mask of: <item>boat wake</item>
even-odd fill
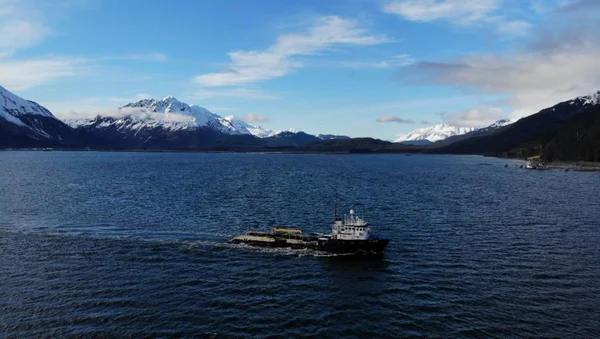
[[[246,244],[242,243],[235,244],[231,243],[227,243],[226,245],[240,250],[258,253],[266,253],[284,256],[295,256],[299,258],[304,257],[341,257],[352,256],[356,254],[350,253],[332,253],[310,249],[295,249],[287,247],[259,247]]]

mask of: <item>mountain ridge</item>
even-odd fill
[[[398,138],[393,142],[414,145],[425,145],[437,142],[448,138],[455,135],[462,135],[471,132],[476,129],[472,127],[460,127],[442,123],[440,123],[432,126],[420,128]]]
[[[531,155],[542,155],[545,160],[577,160],[600,161],[600,91],[559,103],[515,122],[499,121],[487,127],[451,137],[423,147],[393,143],[371,138],[352,138],[328,134],[312,135],[296,130],[287,130],[275,132],[260,128],[258,132],[249,130],[256,127],[232,116],[223,118],[199,106],[190,106],[170,96],[160,100],[148,99],[122,106],[114,117],[102,116],[73,122],[74,128],[57,119],[50,111],[35,102],[21,98],[0,87],[0,148],[19,148],[52,147],[71,149],[168,150],[215,151],[276,151],[332,153],[403,153],[408,152],[477,154],[526,158]],[[261,138],[255,133],[263,133]]]
[[[535,114],[523,118],[492,133],[486,134],[455,142],[439,149],[439,153],[479,154],[524,158],[534,155],[541,155],[546,161],[567,160],[579,160],[600,161],[600,90],[590,94],[565,101],[544,109]],[[585,150],[575,156],[570,156],[569,148],[578,147],[584,145]],[[588,124],[580,123],[587,120]],[[585,131],[585,136],[580,132]]]

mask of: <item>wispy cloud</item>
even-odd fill
[[[371,34],[359,26],[356,21],[345,19],[338,16],[326,16],[319,18],[305,33],[289,34],[279,36],[274,44],[264,51],[233,51],[228,54],[231,60],[226,69],[221,72],[204,74],[196,77],[194,81],[203,86],[233,86],[272,79],[284,76],[296,69],[303,67],[303,62],[296,57],[313,55],[330,51],[333,47],[354,46],[364,46],[380,44],[389,40],[384,36]]]
[[[0,60],[0,79],[3,85],[12,90],[22,90],[45,84],[49,82],[60,78],[71,77],[82,74],[88,69],[88,65],[83,58],[56,57],[50,56],[44,58],[20,60]]]
[[[408,66],[417,62],[410,55],[406,54],[400,54],[386,60],[378,61],[328,61],[315,63],[310,65],[326,67],[353,68],[354,69],[378,69],[399,68]]]
[[[150,53],[108,57],[90,58],[75,56],[62,56],[50,55],[22,58],[19,52],[35,46],[51,36],[54,31],[46,22],[46,14],[39,8],[41,3],[31,0],[0,0],[0,80],[4,86],[12,90],[23,90],[46,84],[61,78],[73,77],[87,74],[94,67],[101,66],[103,61],[112,60],[130,60],[163,62],[168,59],[163,53]]]
[[[61,119],[76,119],[91,118],[101,114],[106,111],[111,109],[111,105],[106,98],[96,97],[88,97],[86,98],[77,98],[68,100],[52,101],[38,101],[38,103],[50,110],[55,116]]]
[[[393,0],[382,7],[385,13],[398,15],[409,21],[420,22],[424,22],[443,21],[462,26],[491,25],[499,34],[506,35],[523,35],[527,33],[532,26],[529,22],[507,18],[499,13],[502,7],[504,0]]]
[[[13,90],[23,90],[47,84],[59,79],[79,76],[90,74],[95,68],[98,74],[102,74],[103,69],[105,71],[103,62],[110,59],[115,59],[115,57],[103,58],[89,58],[70,56],[60,56],[48,55],[35,58],[17,58],[13,57],[5,58],[0,58],[0,80],[4,86]],[[142,60],[126,56],[121,59]]]
[[[52,33],[52,29],[45,24],[43,14],[38,10],[28,1],[8,0],[0,0],[0,58],[9,56],[13,54],[18,50],[34,46]]]
[[[232,88],[228,89],[199,89],[191,96],[197,99],[208,99],[222,97],[226,97],[245,98],[263,100],[275,100],[280,97],[276,94],[272,93],[268,93],[259,89],[251,88]]]
[[[403,0],[399,1],[394,1],[387,3],[384,7],[384,12],[399,15],[411,21],[415,21],[426,22],[438,20],[445,20],[462,24],[467,24],[485,19],[492,12],[498,8],[501,2],[500,0]]]
[[[376,122],[385,123],[393,123],[410,124],[414,124],[415,122],[414,120],[410,119],[408,119],[393,115],[382,115],[376,119]]]
[[[473,54],[442,62],[422,62],[411,68],[406,75],[417,74],[422,82],[461,88],[469,92],[503,98],[497,105],[511,107],[510,119],[516,119],[536,113],[542,109],[577,96],[588,94],[600,88],[600,69],[597,64],[600,59],[600,37],[594,33],[600,30],[600,1],[579,0],[568,4],[556,10],[548,20],[549,24],[534,31],[534,43],[522,49],[501,54]],[[459,113],[456,117],[467,118],[486,115],[488,121],[501,117],[497,109],[483,106]],[[556,24],[567,21],[568,25]]]
[[[488,126],[497,121],[505,118],[505,113],[501,108],[486,106],[482,106],[471,109],[448,114],[440,114],[443,122],[451,125],[463,127],[481,127]]]
[[[249,113],[244,116],[240,118],[243,120],[249,123],[262,123],[269,122],[271,119],[269,117],[257,114],[251,113]]]

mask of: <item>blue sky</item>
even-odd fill
[[[563,100],[600,89],[600,46],[598,37],[600,0],[371,0],[307,1],[261,0],[212,1],[90,0],[43,1],[39,0],[0,0],[0,72],[0,84],[19,95],[40,103],[62,118],[91,116],[142,98],[172,95],[185,102],[205,107],[223,116],[232,114],[271,129],[296,128],[311,133],[330,133],[391,139],[425,125],[441,122],[464,126],[483,126],[501,118],[518,118]]]

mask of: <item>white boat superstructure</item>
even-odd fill
[[[342,218],[337,216],[337,205],[336,205],[334,217],[334,221],[330,234],[316,235],[305,235],[301,230],[284,228],[275,228],[268,232],[249,231],[246,234],[234,237],[230,242],[236,244],[241,243],[255,246],[284,247],[300,249],[311,249],[333,253],[376,254],[382,254],[390,240],[389,238],[382,238],[372,235],[372,230],[369,224],[352,210]]]
[[[332,231],[331,236],[332,239],[349,240],[368,240],[371,235],[371,228],[367,222],[363,219],[355,214],[355,210],[350,210],[349,214],[346,215],[342,218],[336,218],[332,227]]]

